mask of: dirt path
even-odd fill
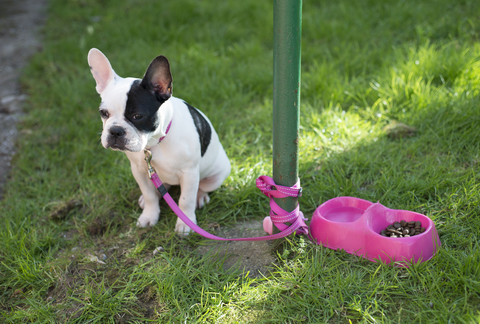
[[[9,173],[12,156],[15,152],[14,144],[17,136],[17,130],[16,125],[22,113],[22,106],[26,98],[26,94],[22,93],[19,82],[21,71],[32,54],[41,49],[39,37],[39,27],[45,22],[47,0],[0,0],[0,123],[0,198],[1,200],[4,185]]]

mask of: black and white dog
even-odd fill
[[[181,189],[179,207],[192,221],[196,222],[195,209],[209,202],[208,193],[218,188],[229,175],[231,167],[227,156],[212,125],[205,115],[182,100],[172,96],[172,79],[168,60],[163,56],[156,57],[151,63],[142,79],[120,77],[114,72],[108,59],[102,52],[94,48],[88,52],[88,61],[92,74],[96,82],[96,89],[101,98],[100,113],[103,124],[101,142],[104,147],[125,152],[131,164],[131,169],[142,193],[139,199],[139,205],[143,210],[137,222],[138,227],[154,226],[157,222],[160,214],[159,198],[156,189],[149,179],[145,160],[144,149],[149,149],[152,154],[152,163],[163,183],[170,185],[180,185]],[[175,230],[179,235],[186,235],[191,230],[178,218]]]

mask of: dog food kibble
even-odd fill
[[[420,221],[412,221],[408,222],[404,220],[399,221],[401,222],[395,222],[389,225],[383,230],[382,230],[380,234],[387,237],[408,237],[420,234],[425,232],[426,228],[422,227]]]

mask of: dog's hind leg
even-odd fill
[[[220,187],[226,176],[222,173],[221,173],[202,179],[199,184],[199,188],[197,194],[197,207],[200,208],[204,207],[210,200],[208,193],[213,191]]]
[[[198,192],[197,193],[197,208],[202,208],[207,204],[209,203],[210,199],[208,193],[199,188]]]
[[[201,179],[199,183],[199,188],[197,194],[197,207],[201,208],[211,200],[208,193],[213,191],[220,187],[224,181],[230,173],[231,169],[230,163],[224,151],[223,150],[216,162],[217,168],[216,167],[217,172],[214,174]]]

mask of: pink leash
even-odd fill
[[[170,195],[158,176],[155,170],[151,164],[151,151],[145,150],[146,160],[148,167],[149,177],[154,185],[175,214],[195,232],[209,239],[225,241],[258,241],[271,240],[285,237],[295,232],[308,235],[308,227],[305,223],[306,220],[303,215],[298,206],[292,211],[288,212],[279,207],[273,198],[300,197],[302,190],[298,181],[293,187],[282,186],[275,184],[272,178],[265,176],[260,176],[256,181],[257,186],[270,200],[270,208],[271,206],[270,216],[265,218],[264,223],[264,229],[271,234],[272,232],[273,223],[281,232],[272,235],[244,238],[223,238],[212,234],[204,230],[189,219],[178,206]]]

